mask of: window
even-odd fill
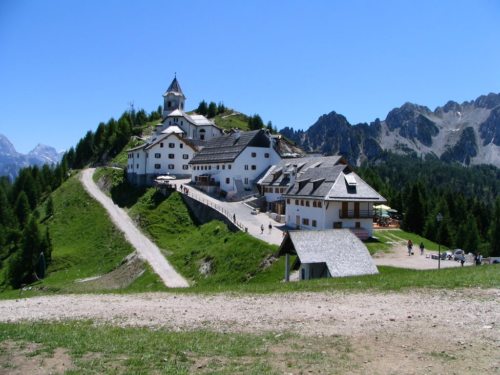
[[[317,227],[317,222],[314,218],[312,221],[312,227]]]
[[[174,159],[175,158],[175,154],[169,154],[168,157],[170,159]]]
[[[290,204],[290,200],[291,199],[287,198],[286,203],[289,204]]]
[[[189,155],[187,154],[183,154],[182,158],[184,159],[188,159],[189,157]]]
[[[139,168],[139,164],[137,164],[136,166],[137,170]]]
[[[175,143],[169,143],[169,148],[175,148]]]
[[[225,165],[222,165],[222,169],[225,170]]]
[[[167,108],[171,108],[171,101],[168,101],[167,104]]]
[[[211,166],[209,166],[208,169],[211,170]]]
[[[154,167],[156,169],[160,169],[161,168],[161,164],[155,164]]]
[[[255,158],[256,157],[256,153],[254,152],[252,152],[251,155],[251,157]]]
[[[163,142],[161,143],[160,144],[160,148],[163,148],[164,146]]]
[[[155,153],[155,158],[161,158],[161,153]]]
[[[297,199],[295,199],[295,205],[299,205],[299,200]]]
[[[256,170],[256,165],[252,165],[251,168],[252,170]]]
[[[219,170],[220,168],[219,164],[218,166],[217,164],[216,169]]]
[[[228,166],[228,169],[231,169],[232,167],[232,165],[230,163]]]
[[[310,203],[307,199],[305,202],[306,207],[309,207],[310,205]]]
[[[204,140],[205,138],[205,129],[202,129],[199,131],[200,135],[200,140]]]
[[[226,180],[226,184],[229,184],[230,182],[230,178],[226,178],[225,182]]]
[[[188,170],[188,164],[187,166],[186,164],[182,166],[183,171],[184,170]]]
[[[170,170],[175,168],[175,165],[173,164],[168,164],[168,169],[170,169]]]
[[[273,189],[276,190],[273,192],[278,193],[280,192],[280,189],[278,188]]]
[[[320,208],[322,207],[322,205],[321,201],[318,201],[317,203],[317,207]]]
[[[265,153],[264,156],[265,158],[269,158],[270,156],[270,154],[269,153]]]
[[[248,185],[249,181],[247,177],[245,177],[244,180],[244,184],[247,185]]]
[[[309,219],[307,218],[303,218],[302,220],[302,224],[308,226],[309,224]]]
[[[137,153],[137,158],[141,157],[140,156],[140,155],[141,154]]]
[[[183,143],[180,143],[179,145],[179,149],[180,147],[182,150],[183,146]]]
[[[244,167],[245,170],[248,170],[249,168],[248,164],[247,166],[246,164]]]
[[[313,207],[317,207],[316,201],[313,201]]]
[[[304,206],[304,200],[301,200],[300,203],[301,206]]]

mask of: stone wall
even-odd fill
[[[194,218],[197,220],[198,224],[203,224],[213,220],[216,220],[224,222],[232,232],[236,232],[240,230],[232,221],[222,214],[213,208],[201,203],[194,199],[186,195],[182,194],[182,199],[186,204]]]

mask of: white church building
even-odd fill
[[[222,135],[222,129],[216,126],[214,122],[201,115],[195,114],[189,114],[184,111],[186,98],[176,77],[175,77],[163,96],[164,100],[164,107],[162,121],[157,125],[153,134],[143,145],[127,150],[128,156],[127,171],[128,181],[138,185],[151,185],[156,176],[167,174],[185,178],[191,176],[189,162],[197,151],[201,150],[206,142]]]

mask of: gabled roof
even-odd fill
[[[165,96],[170,93],[171,93],[185,97],[184,96],[184,95],[181,88],[179,83],[176,77],[174,77],[174,78],[164,95]]]
[[[212,121],[205,117],[205,116],[197,114],[191,114],[193,115],[189,115],[189,116],[191,120],[194,124],[199,126],[204,125],[215,125]]]
[[[161,132],[163,134],[168,134],[173,133],[182,134],[185,132],[177,126],[175,125],[171,125],[166,128],[166,129]]]
[[[204,116],[203,115],[195,114],[191,114],[191,115],[179,109],[176,109],[171,112],[163,119],[163,124],[168,118],[175,117],[182,117],[187,121],[192,124],[196,126],[212,126],[217,128],[220,129],[215,123]]]
[[[247,147],[270,147],[270,142],[271,142],[264,129],[245,132],[235,132],[210,139],[202,150],[193,157],[189,164],[221,163],[228,162],[233,162],[242,151]]]
[[[298,175],[294,183],[284,195],[287,197],[310,197],[333,201],[356,201],[383,202],[387,200],[377,192],[346,165],[336,165],[332,167],[322,167],[310,168]]]
[[[287,185],[290,181],[289,174],[292,172],[297,173],[297,177],[311,168],[326,167],[332,167],[341,164],[347,164],[343,157],[338,155],[336,156],[320,157],[314,156],[310,157],[296,158],[283,159],[277,164],[271,167],[261,180],[257,183],[262,185],[281,186]]]
[[[197,151],[200,149],[200,145],[193,141],[182,137],[178,134],[173,132],[171,133],[163,134],[157,138],[153,138],[153,140],[145,147],[145,151],[150,149],[159,143],[166,140],[168,138],[172,136],[175,137],[191,148],[195,151]]]
[[[302,264],[319,263],[325,263],[332,277],[340,277],[373,274],[377,274],[378,271],[366,247],[356,235],[347,229],[330,229],[332,230],[310,231],[306,230],[290,231],[283,241],[280,247],[280,255],[288,254],[296,254]]]

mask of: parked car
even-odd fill
[[[453,255],[451,251],[442,251],[441,254],[441,260],[451,260],[453,257]]]
[[[454,253],[453,254],[453,259],[456,261],[462,261],[460,260],[465,259],[465,254],[464,250],[460,249],[455,249]]]

